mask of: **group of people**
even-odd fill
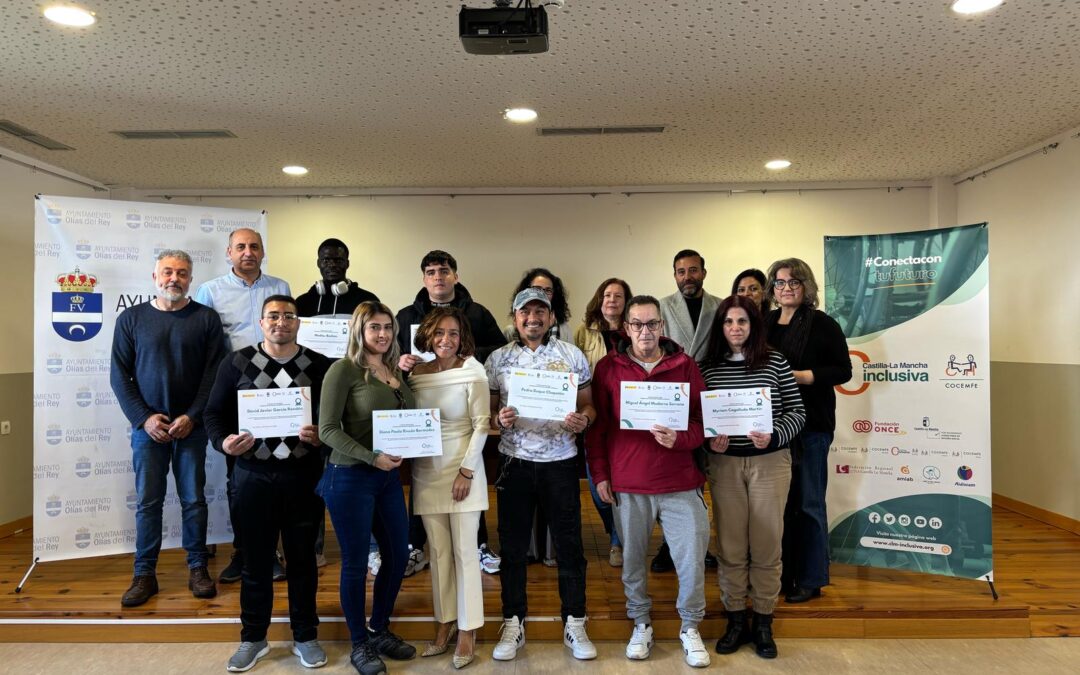
[[[704,577],[711,532],[703,485],[710,483],[721,592],[729,623],[715,650],[724,655],[751,641],[762,657],[777,656],[770,622],[781,591],[789,603],[810,601],[828,581],[825,461],[835,424],[833,387],[852,376],[846,344],[838,324],[819,310],[814,273],[795,257],[737,275],[730,296],[722,299],[705,292],[705,258],[692,249],[678,252],[672,264],[678,292],[663,298],[633,294],[627,281],[611,277],[598,286],[577,329],[570,329],[567,293],[559,277],[543,267],[527,271],[509,302],[512,324],[505,330],[459,281],[455,257],[433,250],[420,260],[423,287],[412,304],[396,313],[346,276],[350,253],[342,241],[328,238],[317,249],[320,280],[296,299],[285,282],[261,272],[265,247],[258,232],[241,228],[229,236],[230,273],[204,283],[191,299],[192,260],[183,250],[161,251],[153,271],[156,298],[121,313],[114,331],[112,385],[130,422],[138,504],[134,579],[120,601],[125,608],[143,604],[158,592],[156,573],[166,479],[171,464],[181,508],[190,590],[197,599],[216,596],[206,547],[205,454],[208,442],[228,459],[228,493],[235,554],[218,581],[240,581],[241,643],[227,664],[228,671],[245,672],[267,653],[275,578],[287,577],[293,650],[304,667],[320,667],[328,660],[317,639],[316,589],[326,511],[341,547],[340,600],[352,641],[351,664],[364,675],[386,672],[385,659],[412,659],[418,652],[388,628],[403,577],[430,563],[436,633],[420,656],[444,655],[454,642],[453,666],[462,669],[475,659],[476,631],[484,622],[481,570],[500,573],[503,625],[492,658],[511,661],[525,644],[527,571],[538,511],[552,541],[566,645],[578,660],[597,657],[587,633],[586,561],[581,537],[580,448],[584,448],[590,489],[611,541],[610,563],[621,567],[628,615],[634,625],[626,651],[627,659],[648,659],[653,642],[647,568],[650,537],[657,522],[679,583],[680,638],[688,665],[702,667],[711,662],[698,627],[705,614]],[[309,386],[314,420],[289,438],[257,438],[238,427],[237,391]],[[373,448],[373,412],[410,408],[440,409],[443,454],[404,461]],[[701,391],[767,387],[772,404],[773,432],[706,438],[702,422]],[[622,429],[618,423],[622,382],[680,382],[690,387],[688,428]],[[576,409],[557,422],[524,417],[508,403],[511,370],[554,370],[576,375]],[[297,342],[300,318],[310,316],[348,317],[348,353],[336,361]],[[488,484],[482,450],[497,428],[500,459],[495,477],[501,561],[487,545]],[[367,621],[366,581],[374,555],[372,605]],[[400,474],[404,465],[412,470],[407,506]]]

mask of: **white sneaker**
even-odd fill
[[[379,551],[370,551],[368,558],[368,567],[369,573],[373,576],[377,575],[381,566],[381,556]]]
[[[489,549],[487,544],[481,544],[478,549],[479,560],[481,569],[484,573],[491,574],[498,574],[500,570],[501,558]]]
[[[514,659],[518,651],[525,643],[525,635],[524,626],[518,617],[511,617],[504,620],[500,633],[500,638],[493,651],[492,657],[496,660],[506,661]]]
[[[585,627],[586,617],[576,618],[568,615],[564,630],[564,645],[571,649],[573,656],[580,660],[588,660],[597,658],[597,650],[587,635]]]
[[[428,567],[429,561],[423,549],[411,549],[404,574],[404,577],[410,577]]]
[[[704,645],[700,634],[697,629],[688,629],[680,633],[680,637],[685,655],[685,662],[692,667],[701,668],[709,666],[711,662],[710,656]]]
[[[644,660],[649,658],[654,641],[653,636],[653,629],[651,625],[641,624],[636,624],[633,633],[627,646],[625,653],[627,658],[633,660]]]

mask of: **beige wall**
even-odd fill
[[[749,266],[764,267],[779,257],[802,256],[822,275],[823,234],[850,234],[917,229],[928,226],[929,189],[908,189],[900,192],[882,189],[794,193],[623,195],[405,197],[304,199],[286,198],[207,198],[200,203],[236,208],[268,209],[269,217],[268,264],[272,273],[288,280],[297,294],[316,280],[316,247],[325,237],[339,237],[351,248],[351,277],[395,309],[410,303],[421,286],[419,259],[431,248],[447,249],[458,259],[461,282],[503,322],[509,309],[509,294],[526,268],[544,265],[563,278],[570,292],[575,326],[596,286],[609,275],[625,277],[635,292],[665,295],[675,292],[671,256],[681,248],[695,248],[705,255],[708,268],[707,291],[727,296],[733,275]],[[195,203],[177,198],[172,203]]]
[[[958,187],[958,215],[961,222],[990,222],[992,390],[993,474],[995,492],[1080,521],[1080,414],[1080,278],[1073,264],[1080,249],[1080,140],[1073,130],[1058,137],[1058,150],[1025,158]]]
[[[10,330],[6,331],[0,351],[0,419],[12,421],[12,434],[0,437],[0,453],[4,468],[0,472],[0,523],[7,523],[30,515],[32,511],[32,448],[33,274],[34,195],[38,193],[85,197],[105,195],[65,180],[28,169],[0,159],[0,278],[3,282],[3,291],[0,295],[0,316],[6,317]]]

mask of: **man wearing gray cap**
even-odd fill
[[[595,659],[597,652],[586,632],[585,560],[582,543],[579,474],[575,436],[585,431],[596,417],[590,390],[591,375],[586,356],[575,346],[548,335],[554,318],[550,300],[542,290],[527,288],[516,294],[512,306],[518,339],[494,351],[486,361],[493,419],[501,431],[499,446],[501,463],[496,484],[502,553],[501,578],[504,625],[492,658],[511,661],[525,642],[524,621],[527,613],[526,556],[535,508],[538,503],[547,516],[556,547],[562,617],[564,621],[564,643],[577,659]],[[507,404],[512,372],[535,370],[569,373],[577,389],[576,409],[559,421],[525,418]]]

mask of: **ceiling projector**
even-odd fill
[[[459,34],[466,53],[489,55],[537,54],[548,51],[548,32],[547,15],[543,6],[533,7],[529,0],[521,0],[516,7],[510,7],[508,2],[496,0],[497,8],[468,8],[463,5],[459,14]]]

